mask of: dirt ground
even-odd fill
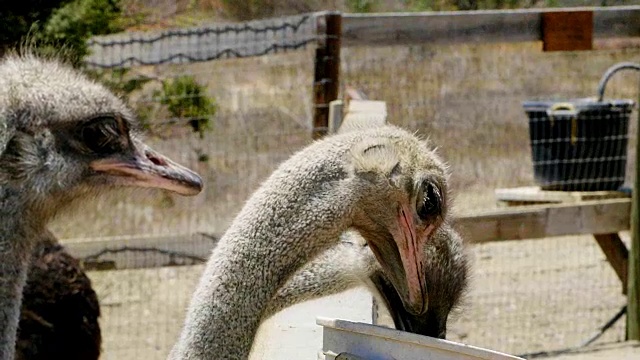
[[[635,342],[630,341],[628,342],[607,344],[591,346],[585,348],[581,350],[575,351],[561,355],[559,355],[548,358],[548,360],[603,360],[607,359],[626,360],[638,359],[640,355],[640,342],[634,341]]]
[[[576,236],[488,244],[471,247],[473,263],[473,276],[470,291],[464,305],[451,319],[448,334],[450,340],[515,354],[561,349],[578,345],[589,337],[624,305],[625,300],[621,293],[621,284],[590,236]],[[101,299],[103,314],[101,322],[104,336],[104,359],[163,359],[177,337],[189,298],[203,266],[152,269],[94,272],[90,274]],[[371,322],[371,299],[364,289],[357,289],[327,298],[298,305],[279,314],[263,325],[255,345],[252,359],[268,359],[292,355],[313,358],[321,345],[321,327],[315,324],[316,316],[343,318],[356,321]],[[599,344],[623,340],[624,317],[600,339]]]

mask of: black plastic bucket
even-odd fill
[[[554,101],[527,101],[522,104],[529,118],[530,140],[535,179],[543,190],[584,191],[617,190],[624,182],[626,166],[629,119],[634,105],[633,100],[598,101],[594,99],[579,99],[562,102]]]

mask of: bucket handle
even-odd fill
[[[547,111],[547,115],[551,118],[558,115],[569,116],[576,116],[578,113],[575,107],[572,103],[564,102],[560,102],[558,103],[554,103]]]
[[[617,71],[625,69],[632,69],[640,71],[640,64],[631,62],[623,62],[612,66],[605,73],[602,77],[598,85],[597,91],[598,97],[598,102],[602,102],[604,95],[605,87],[608,81]]]
[[[552,128],[554,124],[554,116],[571,116],[571,128],[570,141],[571,145],[575,145],[577,141],[577,120],[578,112],[575,107],[574,104],[565,102],[554,103],[547,111],[547,114],[549,118]]]

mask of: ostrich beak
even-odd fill
[[[178,164],[141,142],[134,140],[134,156],[113,156],[93,161],[89,166],[95,171],[117,177],[122,185],[164,189],[188,196],[196,195],[201,192],[203,185],[202,178],[196,173],[185,167]]]
[[[434,224],[430,225],[420,233],[416,233],[415,225],[407,208],[400,206],[395,221],[397,225],[389,230],[392,239],[382,239],[385,241],[376,241],[369,244],[389,281],[393,284],[405,307],[411,313],[417,315],[424,314],[428,308],[428,291],[425,279],[424,258],[425,254],[424,247],[425,243],[435,228]]]
[[[434,309],[429,308],[425,314],[421,315],[413,315],[406,310],[402,301],[395,289],[384,276],[385,275],[378,271],[370,276],[370,280],[377,291],[379,296],[383,301],[393,320],[396,329],[421,335],[444,339],[446,335],[446,319],[441,319]]]

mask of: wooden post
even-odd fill
[[[313,131],[312,135],[313,139],[317,139],[327,134],[329,125],[329,106],[330,102],[338,98],[339,86],[340,58],[340,54],[342,27],[342,14],[331,12],[322,15],[317,18],[318,34],[320,38],[315,57],[313,93],[314,93]]]
[[[337,133],[337,132],[341,125],[343,120],[343,112],[344,106],[342,100],[335,100],[329,103],[329,120],[328,129],[329,133]]]
[[[631,240],[628,263],[627,316],[627,336],[628,340],[640,340],[640,166],[635,165],[635,174],[634,185],[632,195],[631,226]],[[640,115],[639,113],[636,134],[636,164],[640,157]]]
[[[628,250],[617,233],[611,233],[607,234],[595,234],[593,235],[595,239],[605,255],[607,260],[615,271],[621,282],[622,286],[622,294],[626,295],[628,290]]]

